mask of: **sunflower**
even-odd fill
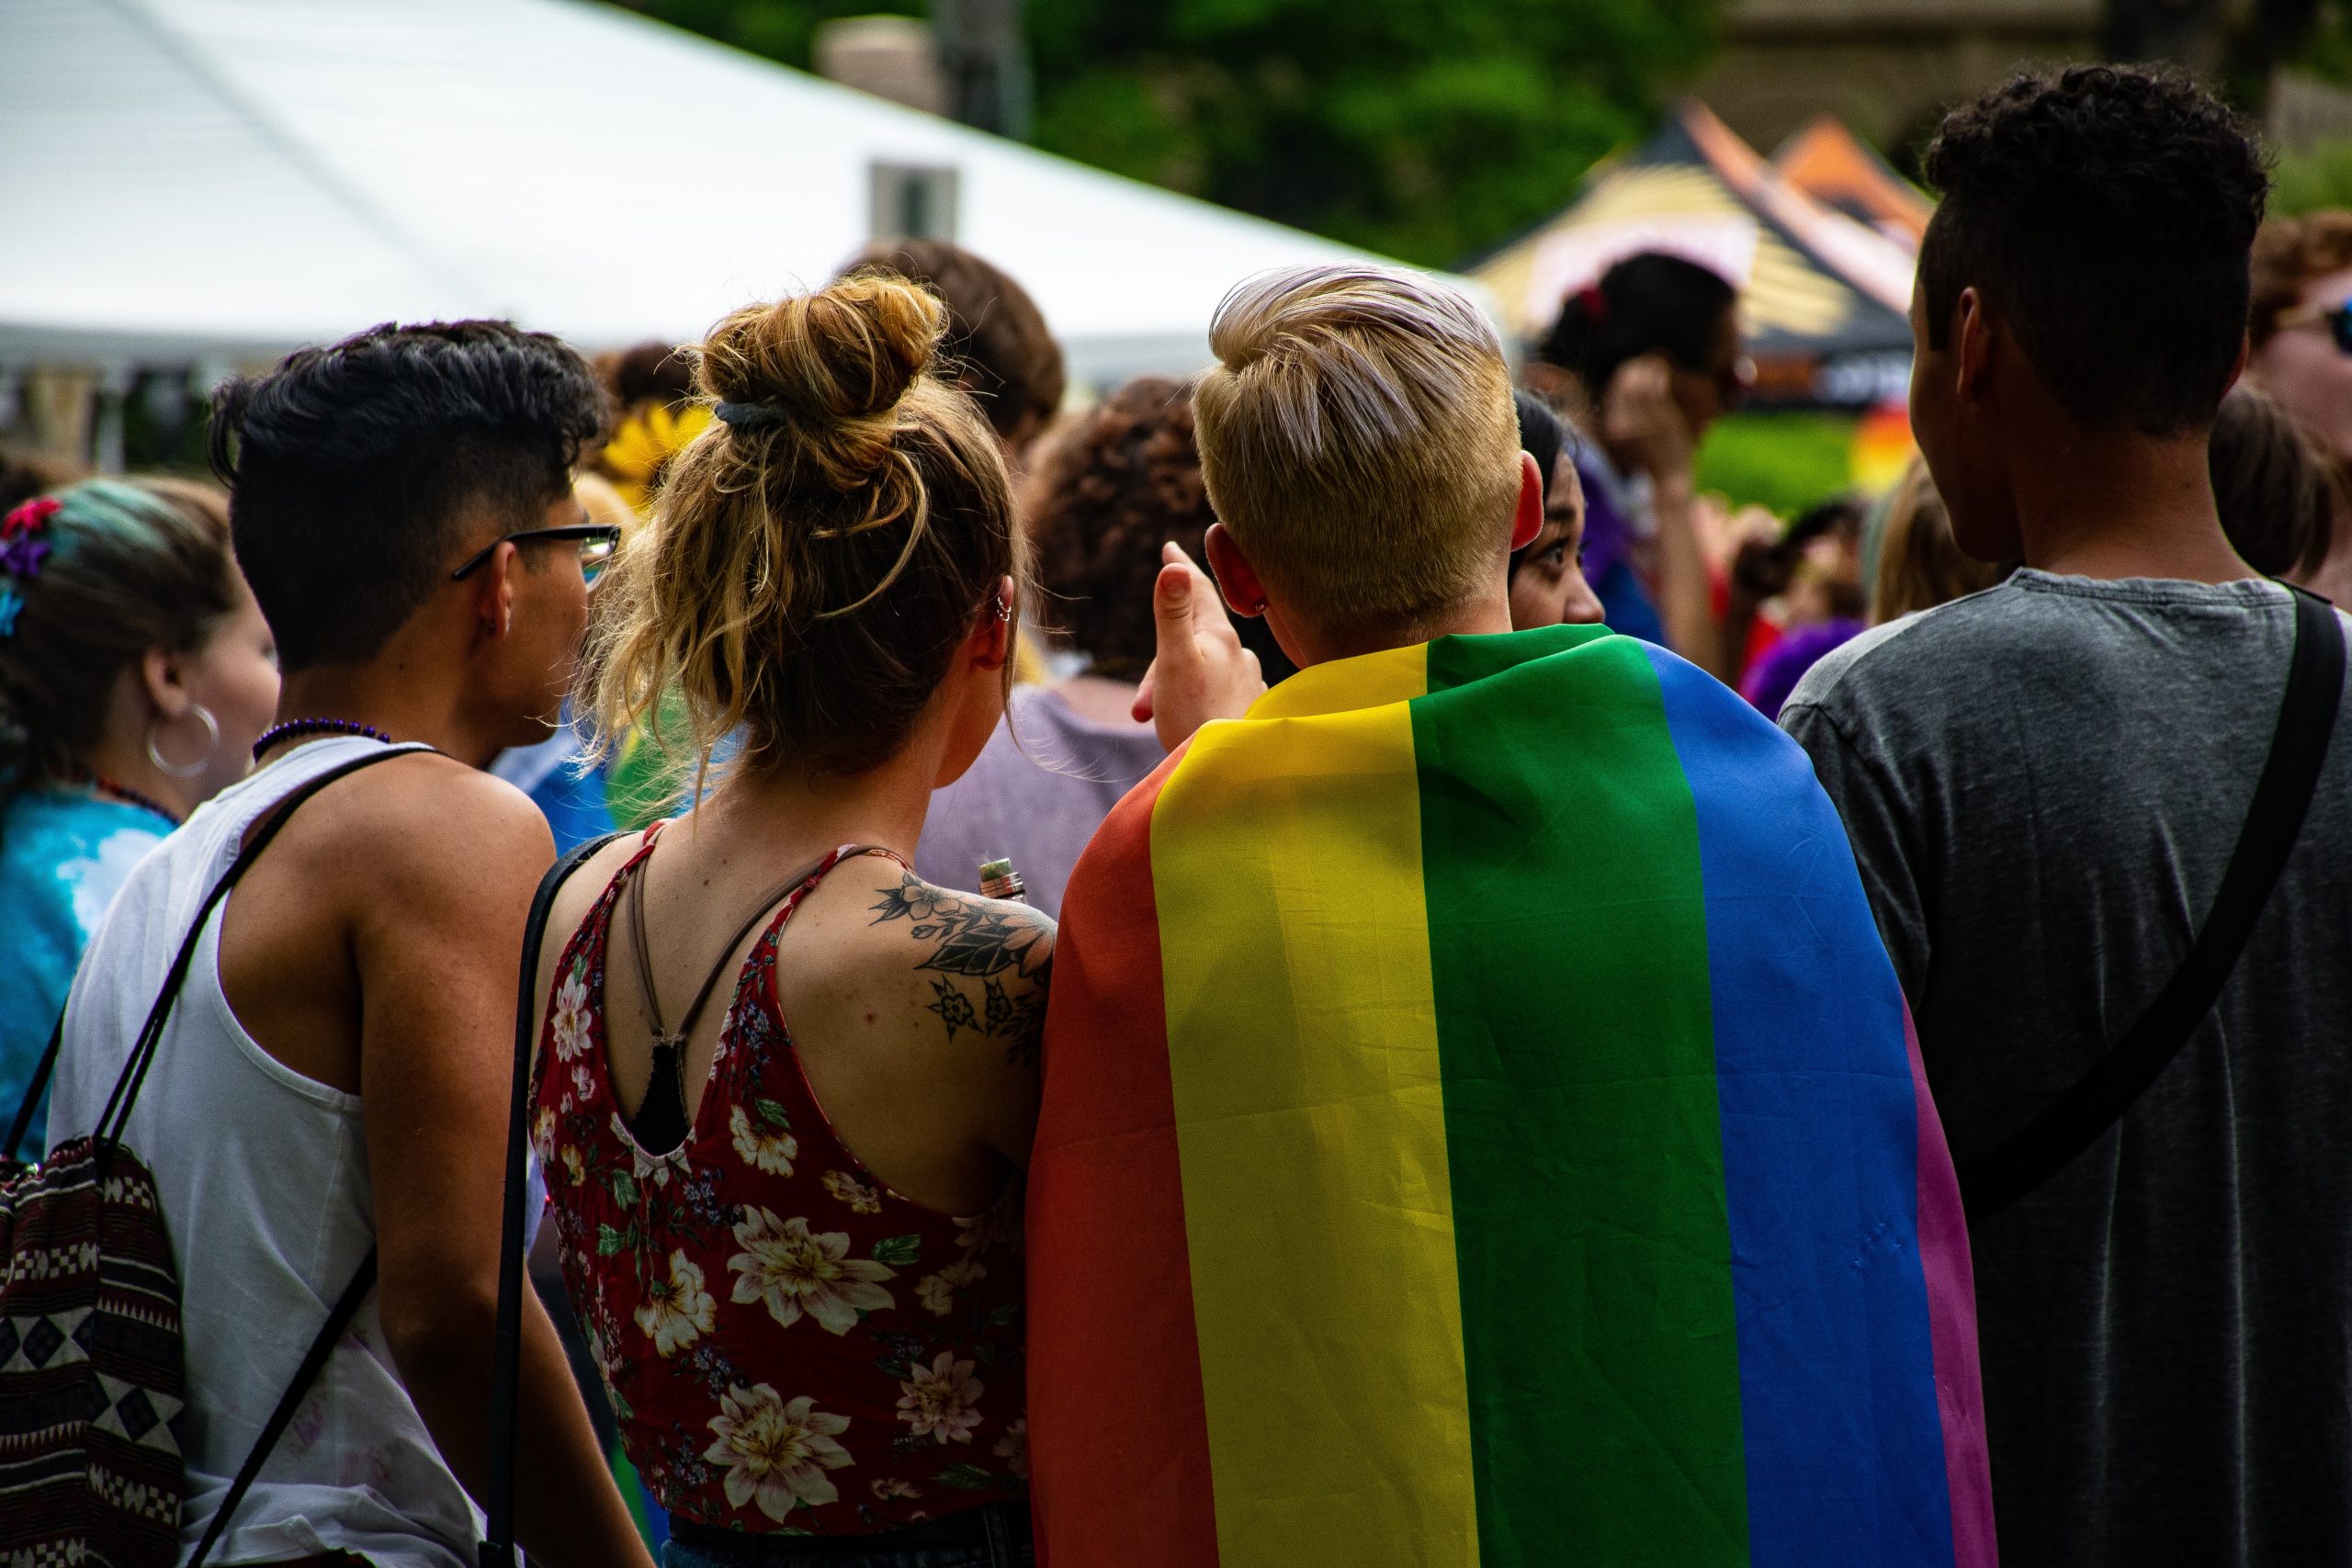
[[[710,410],[698,404],[667,405],[649,402],[630,413],[621,423],[603,450],[600,462],[615,487],[641,516],[649,511],[651,496],[669,460],[711,423]]]

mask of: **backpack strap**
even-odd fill
[[[2308,814],[2340,708],[2347,657],[2341,625],[2328,602],[2292,589],[2296,624],[2294,649],[2276,730],[2233,854],[2208,915],[2179,967],[2136,1022],[2086,1073],[2041,1112],[1991,1150],[1959,1164],[1958,1175],[1969,1224],[1982,1222],[2037,1189],[2102,1138],[2174,1060],[2216,1003],[2283,869]]]
[[[503,1227],[495,1326],[491,1442],[485,1533],[479,1549],[482,1568],[510,1568],[514,1566],[514,1460],[517,1422],[526,1205],[526,1163],[529,1065],[534,1035],[539,955],[551,907],[559,891],[581,865],[623,835],[616,832],[580,844],[544,874],[528,912],[521,961],[504,1183]]]
[[[0,1164],[14,1160],[30,1124],[35,1109],[51,1079],[60,1053],[64,1015],[62,1009],[51,1036],[12,1121],[4,1147],[0,1147]]]
[[[371,1247],[328,1316],[263,1427],[212,1518],[187,1568],[202,1568],[274,1448],[374,1285],[378,1269],[378,1250]]]
[[[341,763],[305,782],[267,810],[230,866],[204,898],[96,1125],[100,1145],[119,1143],[170,1010],[185,981],[201,933],[211,914],[300,806],[326,786],[353,773],[403,754],[434,750],[430,746],[413,744],[379,750]],[[374,1284],[378,1254],[371,1247],[309,1348],[225,1495],[188,1566],[201,1568],[288,1425]],[[20,1134],[56,1053],[64,1020],[61,1013],[57,1032],[32,1094],[19,1111],[11,1139]]]
[[[184,984],[204,929],[211,914],[272,840],[295,810],[325,787],[356,772],[401,756],[435,750],[420,743],[386,748],[361,755],[329,769],[302,784],[267,810],[233,861],[203,899],[95,1128],[94,1140],[101,1147],[119,1143],[156,1050],[167,1017]]]
[[[145,1070],[143,1057],[152,1055],[153,1041],[186,975],[208,916],[254,860],[288,815],[312,794],[348,773],[401,754],[434,749],[421,744],[411,744],[368,754],[330,770],[292,791],[266,813],[260,832],[253,833],[234,862],[206,897],[127,1060],[96,1130],[102,1132],[109,1119],[114,1119],[127,1082],[133,1100]],[[0,1160],[13,1159],[29,1129],[33,1111],[52,1076],[61,1050],[65,1010],[62,1007],[51,1037],[10,1125]],[[119,1104],[119,1120],[127,1122],[130,1105]]]

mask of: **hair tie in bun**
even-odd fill
[[[715,405],[714,413],[718,420],[734,429],[756,428],[783,423],[788,418],[783,410],[772,404],[753,401],[720,401]]]

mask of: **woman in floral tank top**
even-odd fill
[[[565,1283],[608,1392],[629,1458],[672,1517],[672,1568],[792,1561],[952,1568],[1029,1562],[1019,1216],[1054,931],[1035,910],[931,887],[904,870],[932,791],[968,767],[1001,716],[1021,561],[994,435],[967,395],[931,372],[943,312],[935,299],[895,279],[863,276],[726,319],[703,346],[700,378],[718,419],[678,459],[650,525],[606,573],[582,695],[605,734],[654,723],[692,734],[688,761],[706,768],[717,737],[741,734],[741,755],[682,819],[594,851],[558,893],[542,953],[530,1125],[548,1185]]]

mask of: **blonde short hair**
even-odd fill
[[[1406,629],[1464,598],[1488,576],[1500,582],[1521,478],[1508,368],[1496,331],[1467,298],[1423,275],[1364,265],[1329,265],[1263,274],[1237,286],[1219,305],[1209,336],[1219,363],[1199,380],[1193,397],[1205,487],[1217,515],[1262,578],[1289,605],[1334,632]]]

